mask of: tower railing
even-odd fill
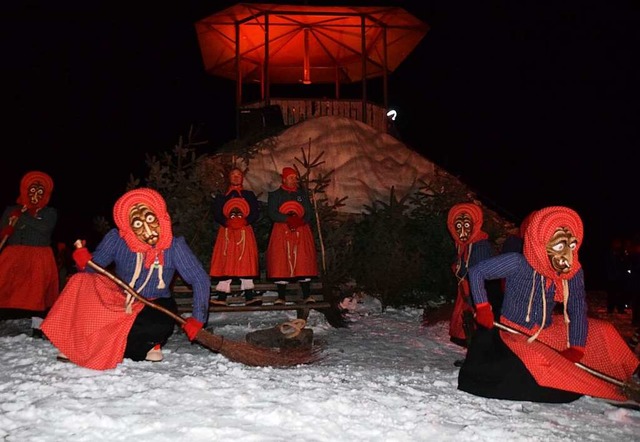
[[[363,118],[363,109],[362,100],[338,99],[270,98],[270,106],[278,106],[282,115],[282,121],[285,126],[290,126],[302,121],[312,118],[324,116],[341,116],[357,120],[363,122],[384,133],[388,133],[388,118],[386,115],[387,110],[379,105],[367,102],[364,107],[364,112],[366,112],[366,118]],[[265,101],[259,101],[241,106],[241,109],[259,109],[265,107]]]

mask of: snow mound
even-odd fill
[[[295,165],[303,173],[299,160],[303,160],[303,152],[312,161],[320,156],[321,165],[311,170],[311,179],[317,178],[318,174],[326,175],[333,171],[332,180],[326,190],[328,200],[347,197],[342,211],[348,213],[362,213],[365,205],[371,205],[375,200],[388,201],[392,185],[398,198],[419,188],[419,179],[428,182],[433,177],[436,168],[434,164],[390,135],[382,133],[363,123],[346,117],[326,116],[307,120],[289,128],[277,137],[274,144],[261,150],[250,162],[248,172],[245,178],[247,188],[254,190],[261,200],[266,201],[268,192],[275,189],[276,183],[280,183],[280,174],[283,167]]]

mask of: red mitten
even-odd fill
[[[33,217],[37,217],[38,214],[41,208],[37,207],[32,207],[28,209],[27,212],[28,213]]]
[[[196,337],[198,333],[203,327],[204,324],[198,321],[192,317],[190,317],[186,319],[186,322],[182,326],[182,328],[188,337],[190,341],[193,341]]]
[[[583,358],[584,354],[584,347],[572,346],[560,352],[561,355],[570,361],[574,363],[578,362]]]
[[[75,250],[72,255],[78,269],[82,271],[86,266],[88,262],[93,258],[91,254],[86,247],[82,247]]]
[[[0,239],[11,236],[13,233],[15,229],[14,226],[10,225],[7,225],[0,230]]]
[[[305,222],[303,218],[299,217],[296,215],[289,215],[287,218],[287,224],[290,229],[294,229],[301,226],[305,224]]]
[[[236,230],[241,228],[247,225],[247,222],[245,218],[237,217],[235,218],[231,218],[227,219],[226,224],[228,228]]]
[[[490,329],[494,327],[494,315],[491,308],[490,303],[487,302],[476,305],[476,322],[485,328]]]

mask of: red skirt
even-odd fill
[[[466,341],[466,334],[463,325],[463,316],[465,312],[470,312],[473,317],[474,309],[470,304],[470,299],[468,285],[468,281],[465,279],[458,284],[458,289],[450,322],[449,333],[450,337],[462,341]]]
[[[34,311],[43,311],[51,307],[59,296],[59,278],[57,265],[51,247],[39,246],[9,245],[4,248],[0,254],[0,308],[20,309]]]
[[[562,356],[558,353],[567,347],[567,333],[563,315],[554,315],[552,325],[542,330],[536,341],[528,344],[526,336],[500,330],[501,339],[521,360],[539,385],[596,397],[622,401],[627,399],[616,385],[590,374]],[[601,320],[589,319],[589,331],[585,349],[585,354],[580,364],[613,378],[626,382],[640,364],[639,360],[632,352],[612,324]],[[537,331],[526,329],[501,317],[502,323],[529,335]]]
[[[299,227],[294,231],[290,230],[286,223],[274,223],[269,242],[266,255],[267,274],[267,278],[272,279],[285,279],[318,276],[317,259],[315,244],[312,232],[308,224]]]
[[[224,227],[220,227],[213,249],[209,274],[214,277],[242,277],[253,278],[259,276],[258,248],[253,229],[249,226],[245,226],[240,229],[231,229]]]
[[[42,330],[55,347],[77,365],[96,370],[114,369],[123,359],[129,332],[138,314],[145,305],[140,302],[134,301],[131,314],[125,312],[125,296],[122,289],[105,276],[91,273],[77,273],[70,278],[57,301],[41,325]]]

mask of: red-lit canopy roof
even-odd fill
[[[308,81],[315,83],[351,83],[363,79],[363,59],[366,79],[383,76],[385,64],[388,72],[394,71],[427,33],[429,26],[400,7],[331,7],[240,3],[203,19],[195,24],[206,72],[210,74],[244,82],[264,82],[263,65],[268,61],[268,83],[293,84],[302,82],[304,78],[304,67],[308,66]],[[239,62],[239,77],[236,70],[236,56]],[[267,57],[264,49],[268,45]],[[236,40],[239,46],[236,54]]]

